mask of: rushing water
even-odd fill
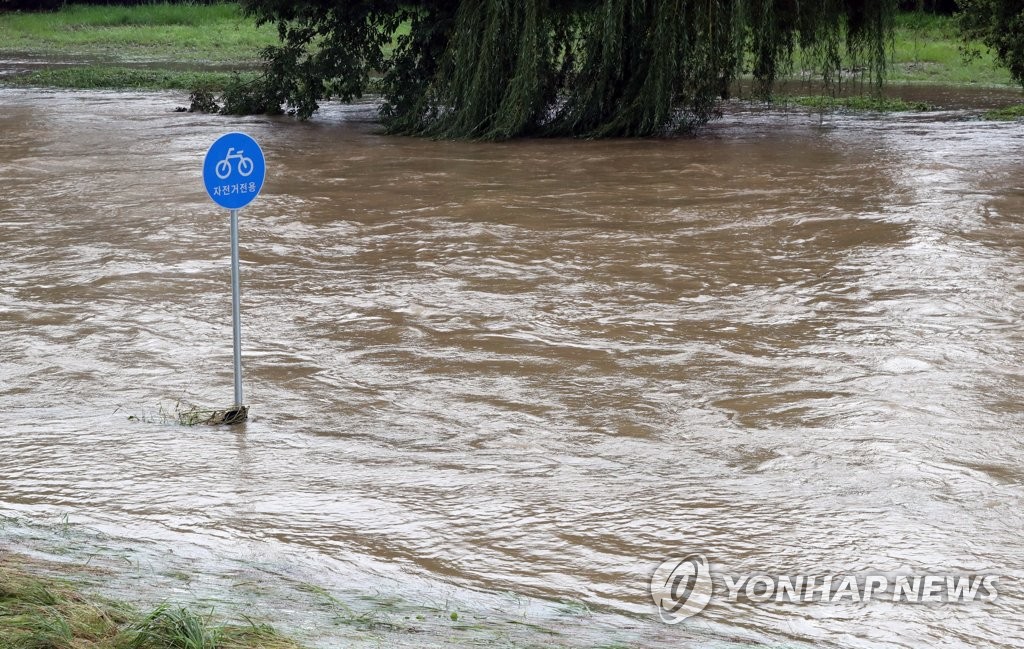
[[[509,591],[538,601],[582,602],[613,633],[628,627],[639,645],[704,646],[716,638],[779,646],[1020,646],[1024,641],[1024,467],[1024,298],[1024,126],[918,116],[873,118],[734,113],[693,140],[455,143],[377,136],[365,109],[331,111],[312,123],[171,113],[169,96],[7,91],[0,96],[0,511],[30,516],[64,514],[130,540],[209,550],[208,569],[241,546],[321,567],[323,584],[346,583],[379,592],[396,583],[442,585],[481,597]],[[660,623],[647,591],[651,571],[661,560],[693,552],[704,552],[719,573],[776,575],[907,571],[1000,575],[998,600],[971,604],[763,604],[714,600],[701,615],[677,627]],[[227,215],[208,199],[199,180],[202,157],[216,135],[242,129],[261,141],[270,169],[262,196],[241,214],[244,369],[252,421],[238,429],[162,424],[159,411],[180,399],[212,406],[230,403],[232,379]]]

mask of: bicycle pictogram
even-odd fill
[[[244,133],[233,132],[222,135],[209,147],[203,161],[203,182],[207,193],[216,204],[227,209],[240,209],[251,203],[261,191],[266,175],[266,162],[262,150],[256,141]]]
[[[243,155],[244,151],[239,149],[236,153],[234,148],[229,148],[224,159],[216,163],[214,172],[220,180],[225,180],[232,174],[232,165],[230,161],[234,158],[238,160],[237,166],[239,174],[244,177],[247,177],[253,173],[255,167],[252,159]]]

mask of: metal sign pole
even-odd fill
[[[241,338],[240,305],[239,251],[238,220],[238,210],[233,208],[230,212],[231,246],[231,270],[232,292],[233,326],[234,378],[234,392],[235,406],[240,408],[243,404],[243,397],[241,371]]]
[[[266,162],[262,151],[257,142],[244,133],[232,132],[221,136],[208,148],[203,164],[203,182],[208,195],[217,205],[230,211],[231,265],[234,387],[234,408],[229,410],[215,411],[208,423],[238,424],[247,420],[249,408],[243,404],[241,354],[240,275],[238,217],[238,210],[250,204],[260,193],[266,176]]]

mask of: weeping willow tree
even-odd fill
[[[740,75],[749,74],[764,95],[780,77],[792,71],[795,52],[800,52],[801,69],[813,67],[827,83],[837,83],[855,62],[859,74],[881,84],[896,0],[460,0],[417,2],[243,0],[243,7],[260,22],[277,24],[282,44],[264,51],[268,68],[264,80],[229,98],[241,110],[271,110],[286,104],[306,118],[324,98],[352,99],[371,89],[371,80],[379,76],[382,120],[388,132],[450,138],[502,139],[523,136],[644,136],[689,129],[708,121],[717,101]]]

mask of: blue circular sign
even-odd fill
[[[260,193],[265,177],[265,160],[261,149],[254,139],[244,133],[234,132],[223,135],[217,139],[209,149],[206,155],[203,168],[203,178],[206,189],[213,201],[224,208],[239,209],[249,204]]]

